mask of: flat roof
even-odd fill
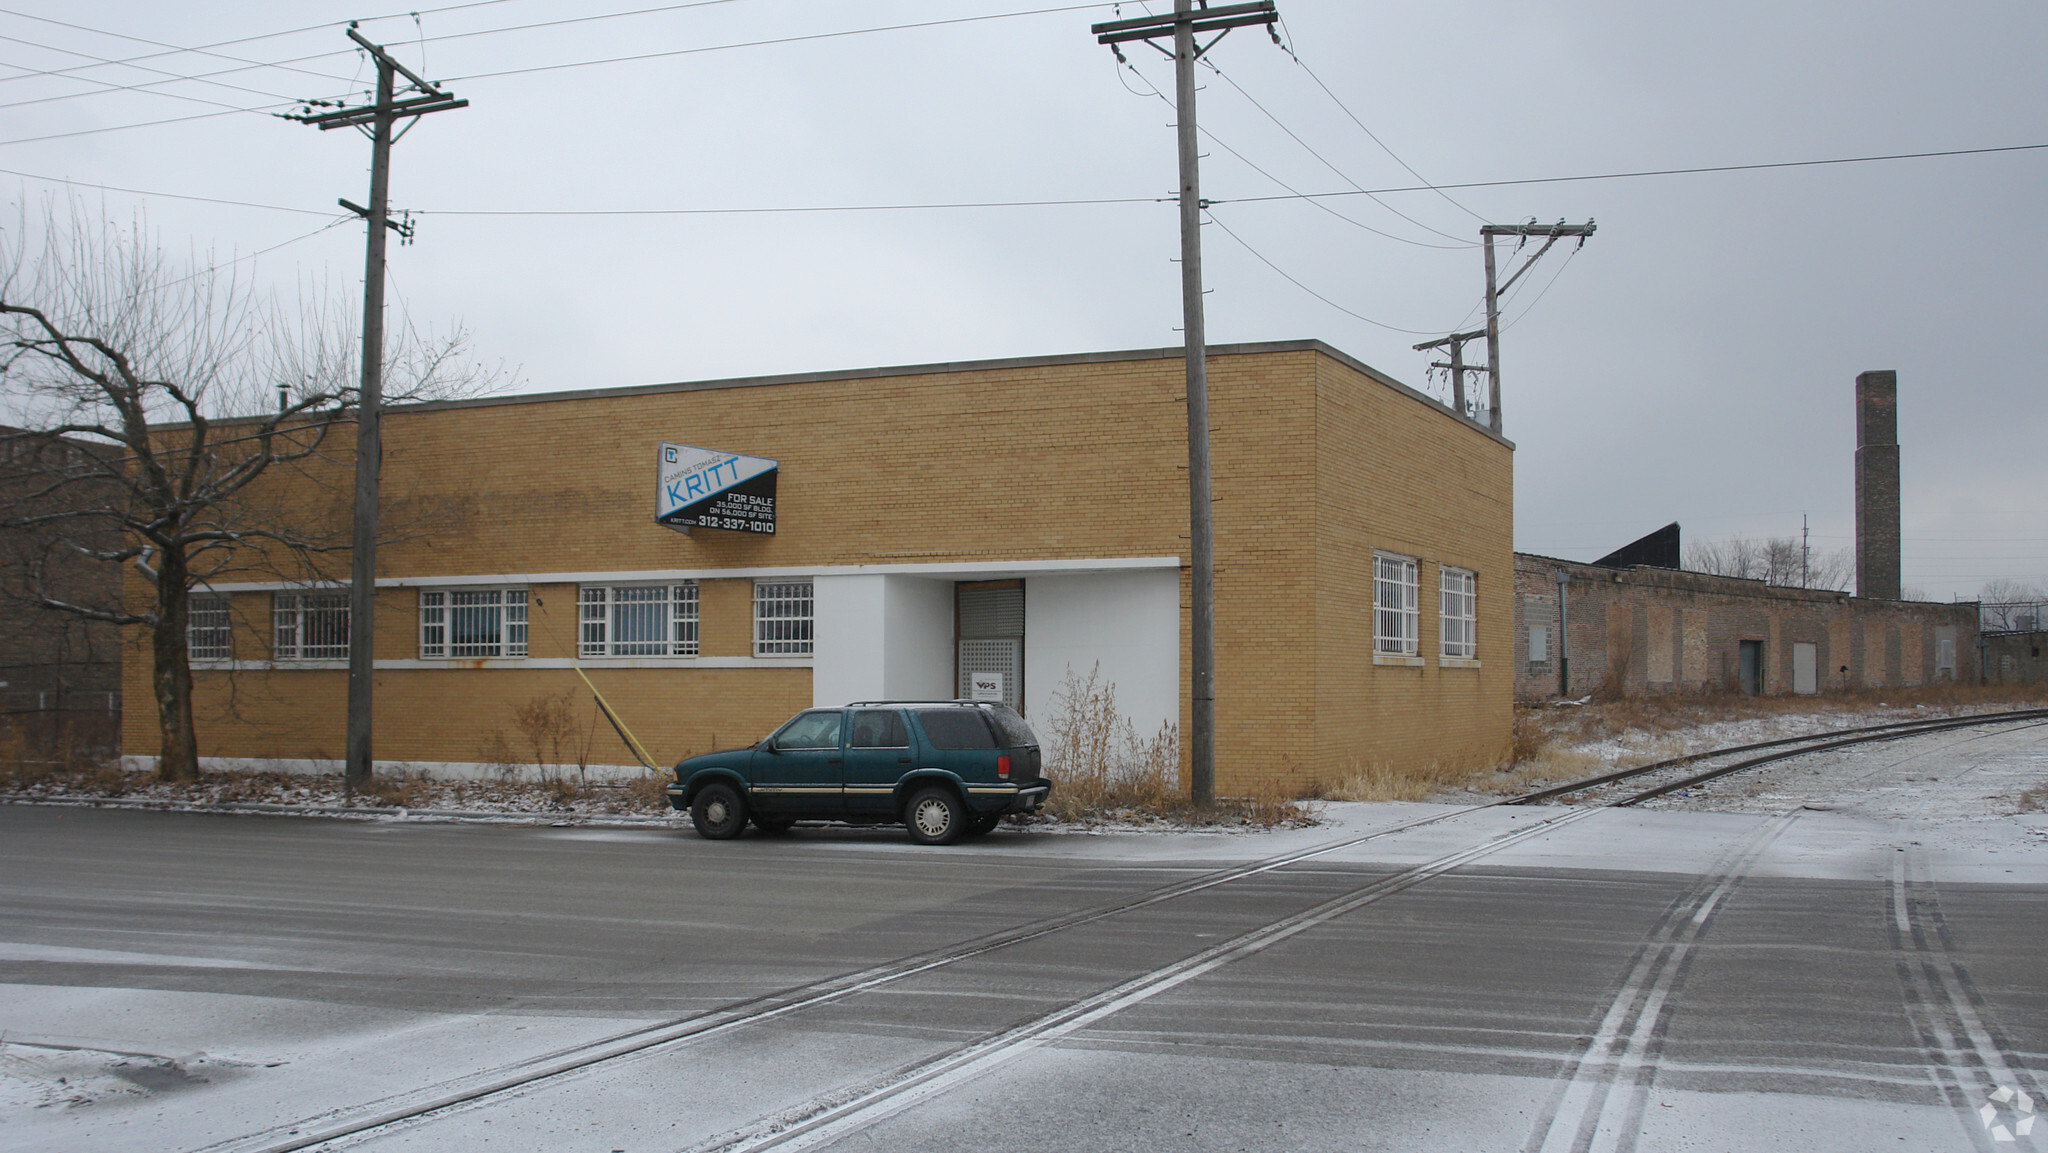
[[[846,382],[922,375],[1153,360],[1181,360],[1185,350],[1177,347],[875,367],[843,370],[504,395],[390,406],[385,412],[393,414],[520,404],[530,404],[811,383]],[[1209,357],[1312,351],[1329,358],[1472,429],[1513,449],[1513,443],[1483,424],[1331,346],[1319,339],[1209,345]]]

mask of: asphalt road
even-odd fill
[[[350,1129],[331,1148],[676,1150],[717,1148],[1555,1150],[2044,1149],[2048,1128],[2000,1144],[1977,1113],[2000,1084],[2040,1102],[2048,1056],[2048,841],[2020,830],[2015,847],[1956,855],[1909,825],[1797,808],[1786,814],[1492,809],[1359,841],[1437,810],[1424,806],[1336,806],[1324,827],[1256,836],[1002,834],[951,849],[914,848],[898,832],[819,829],[712,844],[687,833],[350,822],[10,806],[0,818],[0,1149],[276,1149]],[[2017,1098],[1992,1106],[2008,1132],[2026,1120]],[[1246,865],[1344,844],[1261,872]]]

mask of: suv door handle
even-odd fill
[[[911,757],[906,755],[904,756],[899,756],[896,763],[903,764],[911,763]]]
[[[830,764],[841,764],[843,758],[839,757],[829,757],[827,763]]]

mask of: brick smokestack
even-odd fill
[[[1860,373],[1856,379],[1857,446],[1855,464],[1856,596],[1897,600],[1901,596],[1900,462],[1897,432],[1896,371],[1884,370]]]

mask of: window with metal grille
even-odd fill
[[[754,656],[808,655],[813,652],[813,583],[807,581],[757,582],[754,587]]]
[[[1376,654],[1414,656],[1418,653],[1419,620],[1417,562],[1412,558],[1375,552],[1374,611],[1375,628],[1374,649]]]
[[[189,659],[196,661],[228,660],[231,656],[231,620],[229,610],[229,597],[225,594],[194,592],[188,594],[187,605],[188,618],[187,637]]]
[[[584,657],[631,656],[698,656],[698,585],[693,581],[667,585],[585,586],[579,592],[579,655]]]
[[[1442,657],[1453,659],[1476,659],[1476,573],[1466,570],[1442,566],[1440,573],[1441,619],[1440,633]]]
[[[470,589],[422,590],[420,594],[420,650],[422,658],[471,658],[525,657],[528,651],[528,590],[518,589]]]
[[[273,653],[276,660],[305,660],[346,659],[349,653],[350,597],[346,591],[338,592],[278,592],[273,597]]]

